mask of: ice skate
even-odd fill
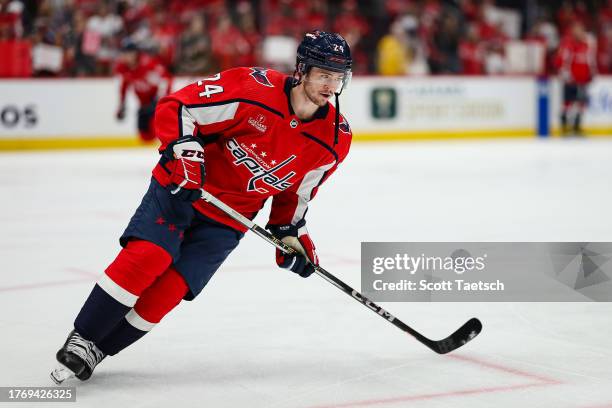
[[[50,374],[51,378],[56,384],[60,384],[67,379],[73,376],[83,381],[89,379],[95,368],[106,356],[94,343],[85,339],[77,332],[73,330],[68,337],[63,347],[57,352],[56,358],[59,364]]]

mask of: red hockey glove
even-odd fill
[[[279,226],[273,225],[268,225],[267,228],[278,238],[291,247],[298,251],[298,255],[288,255],[278,249],[276,251],[276,262],[279,267],[290,270],[295,273],[305,278],[311,275],[314,271],[314,265],[318,265],[318,257],[316,253],[314,244],[310,238],[307,230],[303,222],[301,227],[290,225],[283,225]],[[309,263],[306,258],[311,261]]]
[[[166,168],[171,172],[170,181],[168,188],[171,194],[182,200],[194,202],[200,198],[201,194],[200,190],[203,186],[205,177],[204,156],[204,150],[202,144],[195,138],[191,136],[184,136],[168,145],[167,149],[163,153],[170,161],[166,164]]]

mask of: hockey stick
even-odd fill
[[[469,320],[457,330],[449,336],[441,340],[432,340],[424,336],[382,308],[318,265],[313,265],[316,273],[323,278],[377,314],[403,331],[411,335],[417,340],[438,354],[446,354],[462,346],[477,336],[482,331],[482,324],[476,317]],[[295,250],[252,221],[242,215],[206,191],[202,189],[202,199],[211,204],[225,213],[268,242],[287,254],[295,254]]]

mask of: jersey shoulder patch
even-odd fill
[[[340,117],[339,130],[343,132],[343,133],[350,134],[351,132],[351,130],[347,120],[346,119],[343,115],[340,115]]]
[[[268,77],[268,73],[269,69],[258,67],[252,67],[251,66],[249,75],[254,78],[256,82],[264,86],[270,87],[274,87],[274,86]]]

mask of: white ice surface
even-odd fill
[[[72,407],[380,407],[541,407],[594,408],[612,407],[612,304],[603,303],[384,303],[394,315],[433,338],[444,337],[473,315],[485,322],[482,334],[466,347],[446,357],[433,353],[320,278],[302,279],[275,267],[272,248],[250,233],[194,302],[184,302],[140,342],[102,363],[89,381],[77,384],[77,403],[52,405]],[[309,211],[309,229],[315,241],[324,267],[359,289],[360,241],[612,241],[612,140],[458,142],[454,143],[356,144],[345,164],[321,190]],[[47,386],[54,359],[94,281],[118,252],[117,239],[146,189],[156,152],[147,150],[0,154],[0,260],[0,386]],[[265,213],[256,220],[265,223]]]

